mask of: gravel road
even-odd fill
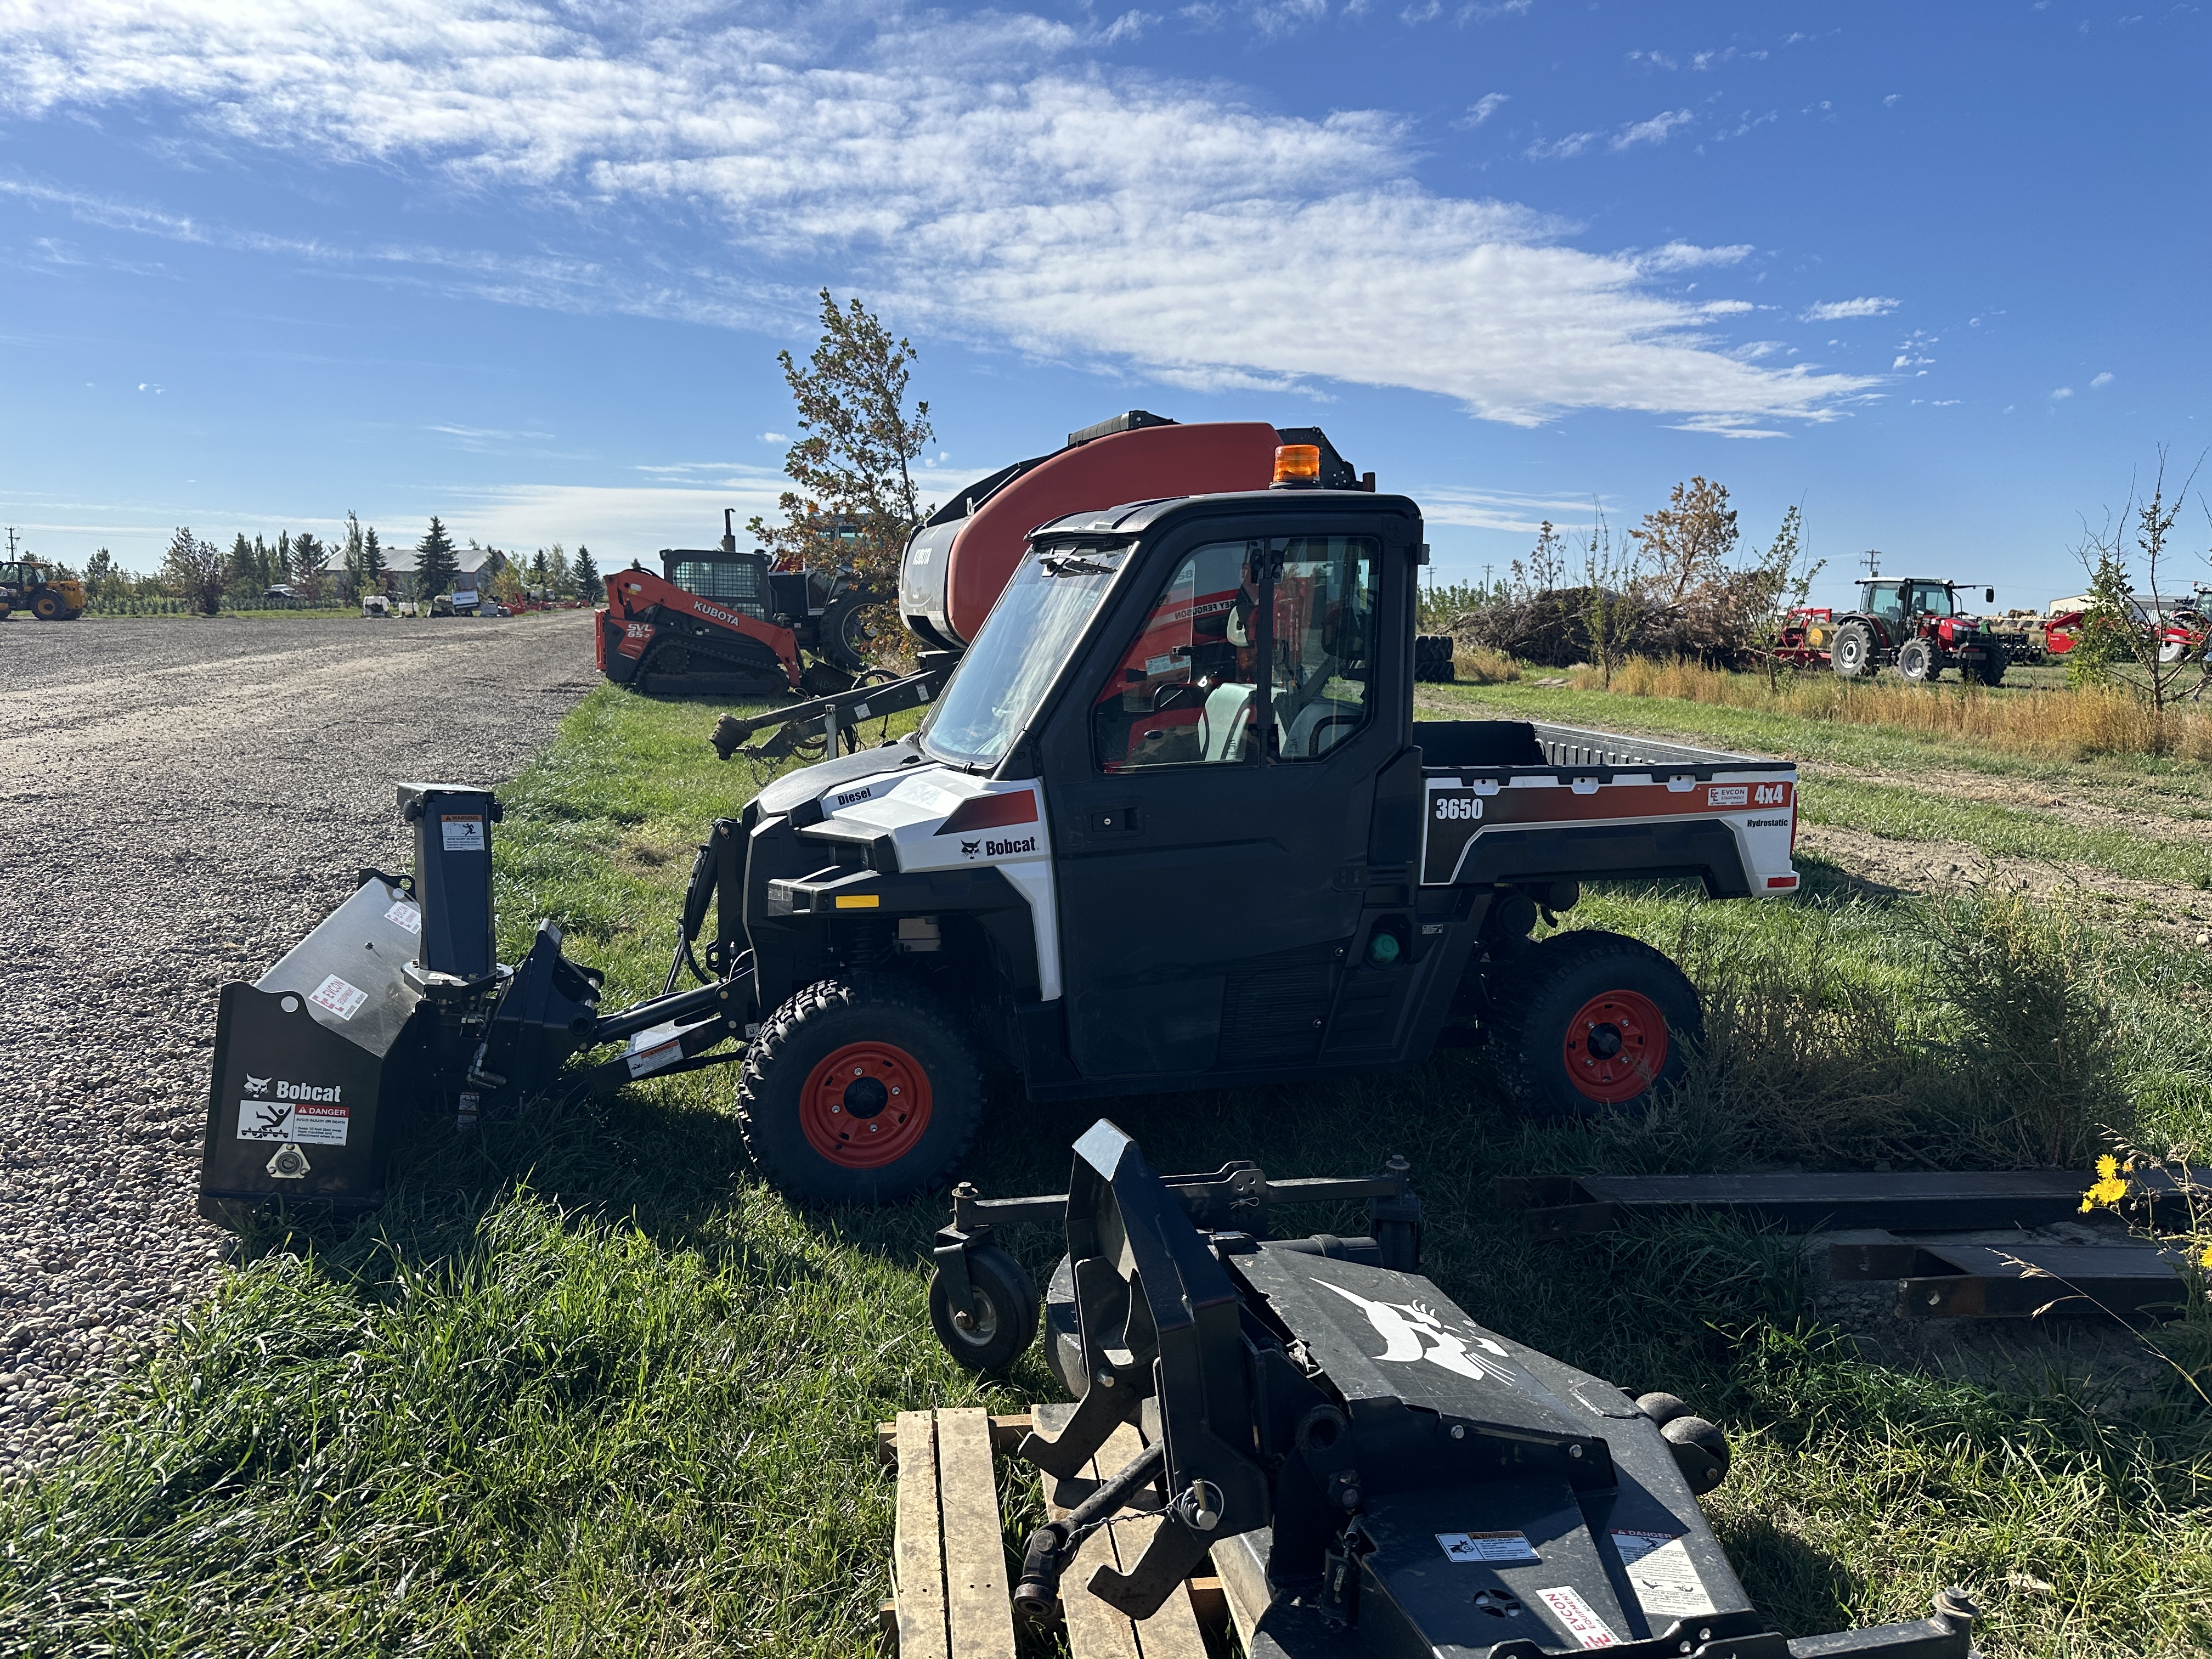
[[[410,855],[392,787],[403,777],[489,784],[513,776],[595,681],[586,621],[566,612],[498,620],[282,621],[155,619],[0,623],[0,991],[7,1009],[0,1028],[0,1479],[50,1460],[69,1433],[54,1409],[69,1393],[99,1378],[166,1313],[205,1291],[227,1237],[192,1214],[218,986],[258,975],[344,896],[359,866],[404,867]]]

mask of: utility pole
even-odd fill
[[[8,562],[14,562],[17,556],[17,536],[15,527],[9,525],[5,529],[8,553]]]
[[[1880,575],[1878,566],[1881,555],[1879,550],[1868,550],[1856,562],[1864,568],[1869,580],[1877,579]]]

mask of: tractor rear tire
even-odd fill
[[[62,620],[67,608],[64,602],[58,594],[52,592],[42,592],[33,597],[31,606],[33,617],[41,621]]]
[[[1942,672],[1933,646],[1926,639],[1916,638],[1905,641],[1899,649],[1896,664],[1899,676],[1911,684],[1922,684],[1932,683],[1939,678]]]
[[[936,996],[892,975],[854,974],[817,982],[798,992],[771,1015],[747,1050],[738,1093],[738,1113],[742,1136],[757,1169],[773,1188],[805,1203],[879,1205],[898,1202],[942,1182],[968,1154],[981,1128],[985,1104],[984,1082],[975,1048],[962,1026]]]
[[[848,674],[859,675],[867,665],[876,645],[876,632],[867,614],[873,602],[854,593],[842,593],[830,600],[817,620],[817,656]]]
[[[1697,991],[1674,961],[1641,941],[1602,930],[1577,930],[1553,935],[1514,957],[1510,983],[1489,986],[1494,1002],[1492,1053],[1509,1094],[1531,1115],[1551,1118],[1592,1116],[1645,1104],[1682,1077],[1689,1052],[1703,1040],[1702,1011]]]
[[[1838,627],[1830,647],[1830,660],[1832,670],[1838,677],[1848,679],[1861,678],[1870,672],[1875,645],[1871,630],[1863,622],[1848,621]]]

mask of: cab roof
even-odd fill
[[[1352,489],[1266,489],[1158,498],[1073,514],[1042,523],[1029,533],[1030,541],[1056,535],[1136,535],[1149,531],[1184,511],[1208,516],[1326,512],[1400,514],[1419,520],[1422,514],[1419,505],[1407,497]]]

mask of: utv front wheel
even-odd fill
[[[972,1043],[948,1012],[928,993],[891,976],[857,975],[819,981],[793,996],[767,1021],[748,1050],[739,1089],[738,1122],[750,1154],[769,1184],[794,1199],[820,1204],[897,1202],[945,1180],[969,1151],[980,1128],[985,1099],[981,1073]]]
[[[1680,1078],[1688,1048],[1703,1040],[1702,1013],[1696,989],[1671,959],[1639,941],[1605,931],[1578,930],[1554,935],[1517,957],[1510,988],[1492,988],[1498,1006],[1493,1026],[1493,1053],[1508,1091],[1531,1115],[1551,1117],[1587,1115],[1647,1102],[1655,1091]]]

